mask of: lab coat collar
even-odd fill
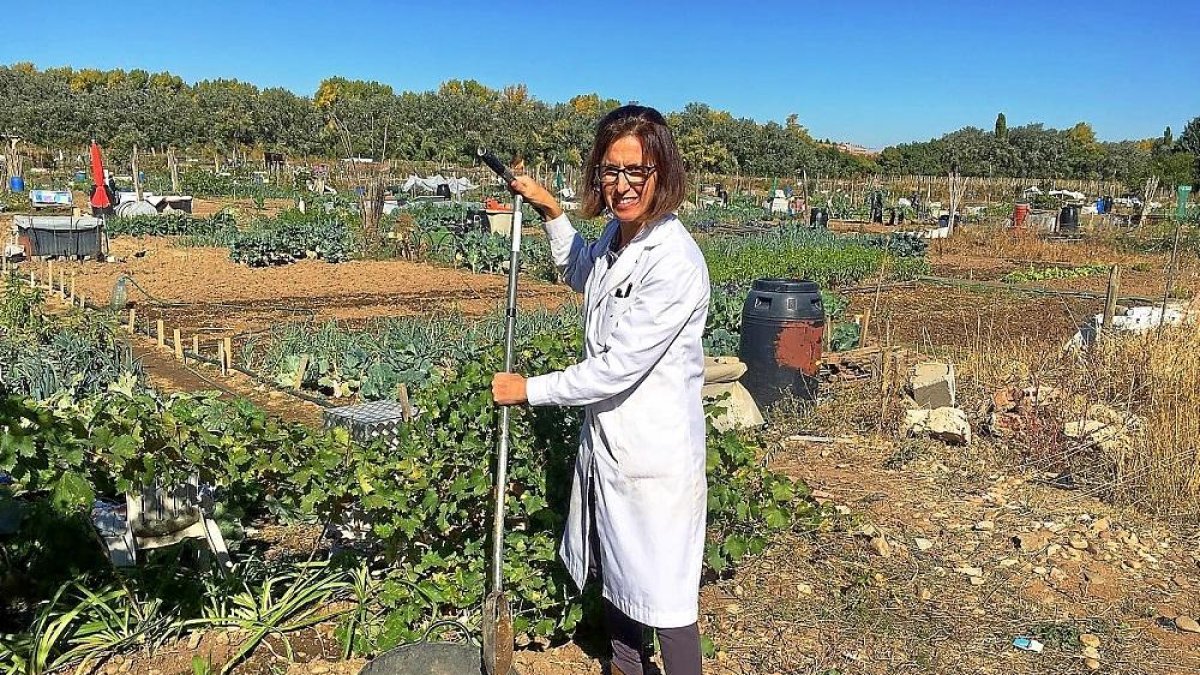
[[[626,246],[605,275],[602,292],[595,298],[597,302],[620,285],[625,283],[635,270],[643,252],[658,245],[669,235],[672,223],[675,219],[674,214],[669,214],[649,225],[642,228]],[[607,251],[613,241],[619,234],[619,221],[613,220],[604,236],[603,250]]]

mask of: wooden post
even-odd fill
[[[232,337],[225,337],[223,341],[226,363],[225,369],[227,375],[231,369],[232,370],[233,361],[232,350]]]
[[[224,342],[218,338],[217,341],[217,352],[220,372],[223,376],[227,374],[226,360],[224,346]]]
[[[165,334],[164,322],[161,318],[156,320],[156,330],[157,346],[160,348],[165,348]]]
[[[48,292],[53,292],[54,272],[54,262],[52,259],[47,262],[47,267],[46,288]]]
[[[1173,246],[1171,255],[1161,308],[1160,322],[1158,328],[1160,332],[1166,323],[1166,313],[1168,304],[1173,288],[1175,277],[1178,270],[1178,257],[1183,221],[1177,219],[1175,229]]]
[[[174,195],[179,195],[181,190],[180,186],[178,166],[176,156],[175,149],[173,146],[168,148],[167,156],[168,166],[170,172],[172,187],[172,191]]]
[[[295,372],[293,383],[293,388],[299,391],[302,387],[304,378],[309,362],[310,358],[308,354],[302,354],[299,364]]]
[[[131,335],[135,334],[136,324],[136,309],[130,308],[128,315],[128,323],[127,327],[128,331]]]
[[[200,353],[199,339],[199,335],[193,335],[192,340],[192,352],[194,356],[198,357]]]
[[[400,383],[397,388],[397,398],[406,422],[413,418],[413,413],[408,392],[407,387],[404,383]]]
[[[36,288],[37,284],[36,275],[34,270],[30,268],[29,283],[30,288]]]
[[[1105,333],[1111,330],[1117,303],[1121,272],[1119,265],[1113,265],[1110,271],[1106,299],[1102,321],[1102,329]]]
[[[143,197],[142,188],[139,174],[138,155],[138,146],[134,144],[132,152],[132,168],[134,187],[137,201],[142,201]]]
[[[176,328],[177,329],[173,329],[173,343],[175,358],[181,361],[183,360],[183,346],[182,344],[180,330]]]
[[[871,316],[871,309],[868,308],[864,310],[858,344],[859,347],[863,347],[865,344],[868,331],[870,326]]]
[[[74,303],[76,296],[76,272],[73,270],[71,274],[70,287],[70,298],[72,303]]]
[[[67,290],[66,277],[66,273],[64,269],[60,269],[59,274],[59,294],[62,299],[66,300],[68,296]]]

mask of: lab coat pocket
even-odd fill
[[[600,332],[601,344],[607,345],[610,336],[630,309],[632,304],[633,286],[628,284],[609,292],[609,296],[606,300],[601,319]]]

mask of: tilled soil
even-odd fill
[[[462,270],[409,261],[355,261],[333,264],[310,259],[282,267],[252,268],[230,261],[227,248],[180,248],[164,237],[120,238],[113,240],[111,253],[122,262],[55,262],[55,280],[75,278],[75,290],[91,304],[108,306],[118,279],[125,275],[137,283],[128,287],[129,307],[135,310],[140,330],[155,329],[155,320],[163,319],[167,335],[179,328],[186,343],[196,334],[206,346],[217,338],[265,331],[286,322],[335,320],[351,322],[410,315],[455,312],[478,316],[496,310],[503,305],[506,283],[504,276],[469,273]],[[571,293],[566,288],[530,279],[521,280],[519,301],[522,308],[559,306]],[[50,269],[46,263],[34,263],[37,276],[43,280]]]

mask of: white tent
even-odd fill
[[[429,193],[434,193],[440,184],[447,184],[452,194],[457,196],[465,192],[477,188],[467,178],[446,178],[439,174],[426,178],[422,178],[415,175],[410,175],[401,186],[404,191],[413,191],[418,190]]]

